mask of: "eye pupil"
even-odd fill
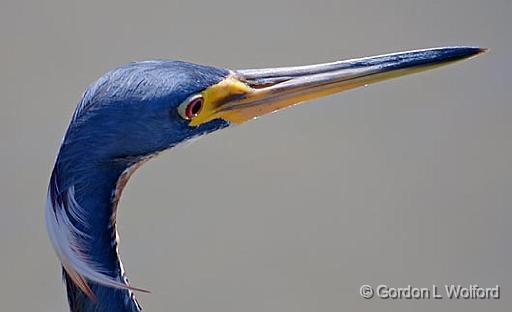
[[[193,104],[191,109],[193,114],[198,114],[200,110],[202,105],[201,101],[195,101]]]
[[[189,103],[186,110],[186,117],[190,119],[191,118],[196,117],[200,112],[202,108],[204,100],[202,99],[204,98],[196,98]]]

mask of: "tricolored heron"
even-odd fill
[[[117,203],[130,176],[142,163],[161,152],[193,138],[279,110],[304,101],[384,80],[426,70],[475,56],[486,50],[476,47],[448,47],[398,53],[309,66],[240,70],[229,70],[177,61],[160,60],[131,63],[108,72],[86,90],[76,109],[64,138],[50,179],[46,212],[46,222],[51,241],[62,265],[70,308],[72,312],[113,311],[141,311],[132,291],[138,289],[129,285],[118,252],[118,236],[116,228]]]

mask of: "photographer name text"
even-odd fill
[[[433,285],[430,287],[416,287],[409,285],[402,287],[394,287],[382,284],[377,286],[363,285],[360,288],[360,294],[362,298],[369,299],[373,298],[388,299],[457,299],[461,300],[482,299],[500,299],[500,286],[498,285],[491,287],[482,287],[476,284],[464,285],[453,284],[440,286],[438,285]]]

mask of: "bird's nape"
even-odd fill
[[[176,61],[152,61],[133,63],[114,70],[103,76],[86,91],[76,110],[62,143],[50,181],[46,213],[46,221],[50,238],[63,267],[71,311],[141,311],[131,290],[139,290],[128,283],[118,252],[118,236],[116,228],[117,205],[124,186],[135,169],[161,151],[193,138],[291,106],[304,101],[384,80],[419,72],[476,56],[486,50],[476,47],[449,47],[405,52],[317,65],[247,70],[228,70]]]

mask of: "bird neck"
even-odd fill
[[[51,185],[56,185],[59,195],[64,197],[65,192],[72,190],[72,196],[80,211],[80,216],[76,217],[77,211],[67,211],[66,213],[70,216],[69,220],[77,232],[84,234],[87,239],[80,240],[79,248],[82,253],[87,256],[87,261],[98,267],[102,273],[123,284],[129,285],[118,253],[118,243],[116,225],[116,214],[117,204],[122,191],[131,174],[138,165],[135,161],[121,161],[103,162],[92,159],[83,158],[78,161],[65,161],[66,157],[59,157],[53,172]],[[101,285],[82,276],[90,289],[91,293],[84,292],[83,287],[79,287],[72,274],[63,268],[63,274],[66,285],[69,304],[72,312],[129,311],[140,311],[141,309],[130,290],[117,288]]]

